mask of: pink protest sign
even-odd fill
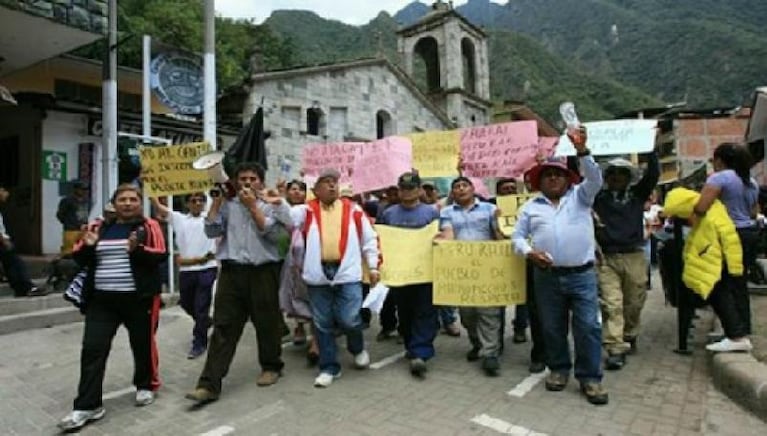
[[[398,177],[402,174],[412,170],[412,143],[408,138],[391,136],[370,143],[362,144],[352,172],[352,187],[355,193],[361,193],[385,188],[389,186],[396,185]]]
[[[302,169],[304,174],[308,176],[318,176],[322,170],[330,168],[338,170],[341,174],[341,183],[347,183],[351,181],[351,176],[360,148],[364,143],[350,143],[309,144],[304,147],[302,157]]]
[[[469,177],[515,177],[521,174],[534,163],[538,148],[537,121],[519,121],[513,122],[474,127],[462,129],[460,139],[463,168],[463,174]]]

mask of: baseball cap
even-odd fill
[[[398,179],[397,186],[402,189],[412,189],[417,188],[421,186],[421,182],[420,178],[417,173],[408,172],[401,175]]]
[[[318,177],[316,181],[318,183],[323,180],[328,178],[333,179],[337,182],[340,178],[340,173],[338,170],[331,168],[327,168],[320,171],[320,172]]]

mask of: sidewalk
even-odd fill
[[[754,348],[753,354],[735,353],[727,353],[710,356],[712,378],[716,386],[733,400],[737,402],[767,422],[767,296],[752,294],[751,299],[752,320],[754,333],[751,338]]]

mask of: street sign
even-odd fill
[[[59,181],[61,182],[66,181],[67,175],[67,157],[66,153],[47,150],[43,150],[41,166],[42,179]]]

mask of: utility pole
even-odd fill
[[[204,21],[205,21],[204,30],[204,65],[203,63],[204,75],[203,134],[204,140],[208,142],[211,150],[217,150],[216,129],[216,73],[215,50],[215,15],[214,0],[205,0]]]
[[[108,7],[108,35],[107,54],[104,69],[104,74],[102,90],[103,95],[102,110],[102,124],[103,128],[101,157],[102,157],[101,205],[102,209],[110,200],[113,192],[117,186],[118,175],[117,164],[117,36],[117,0],[109,0]]]

